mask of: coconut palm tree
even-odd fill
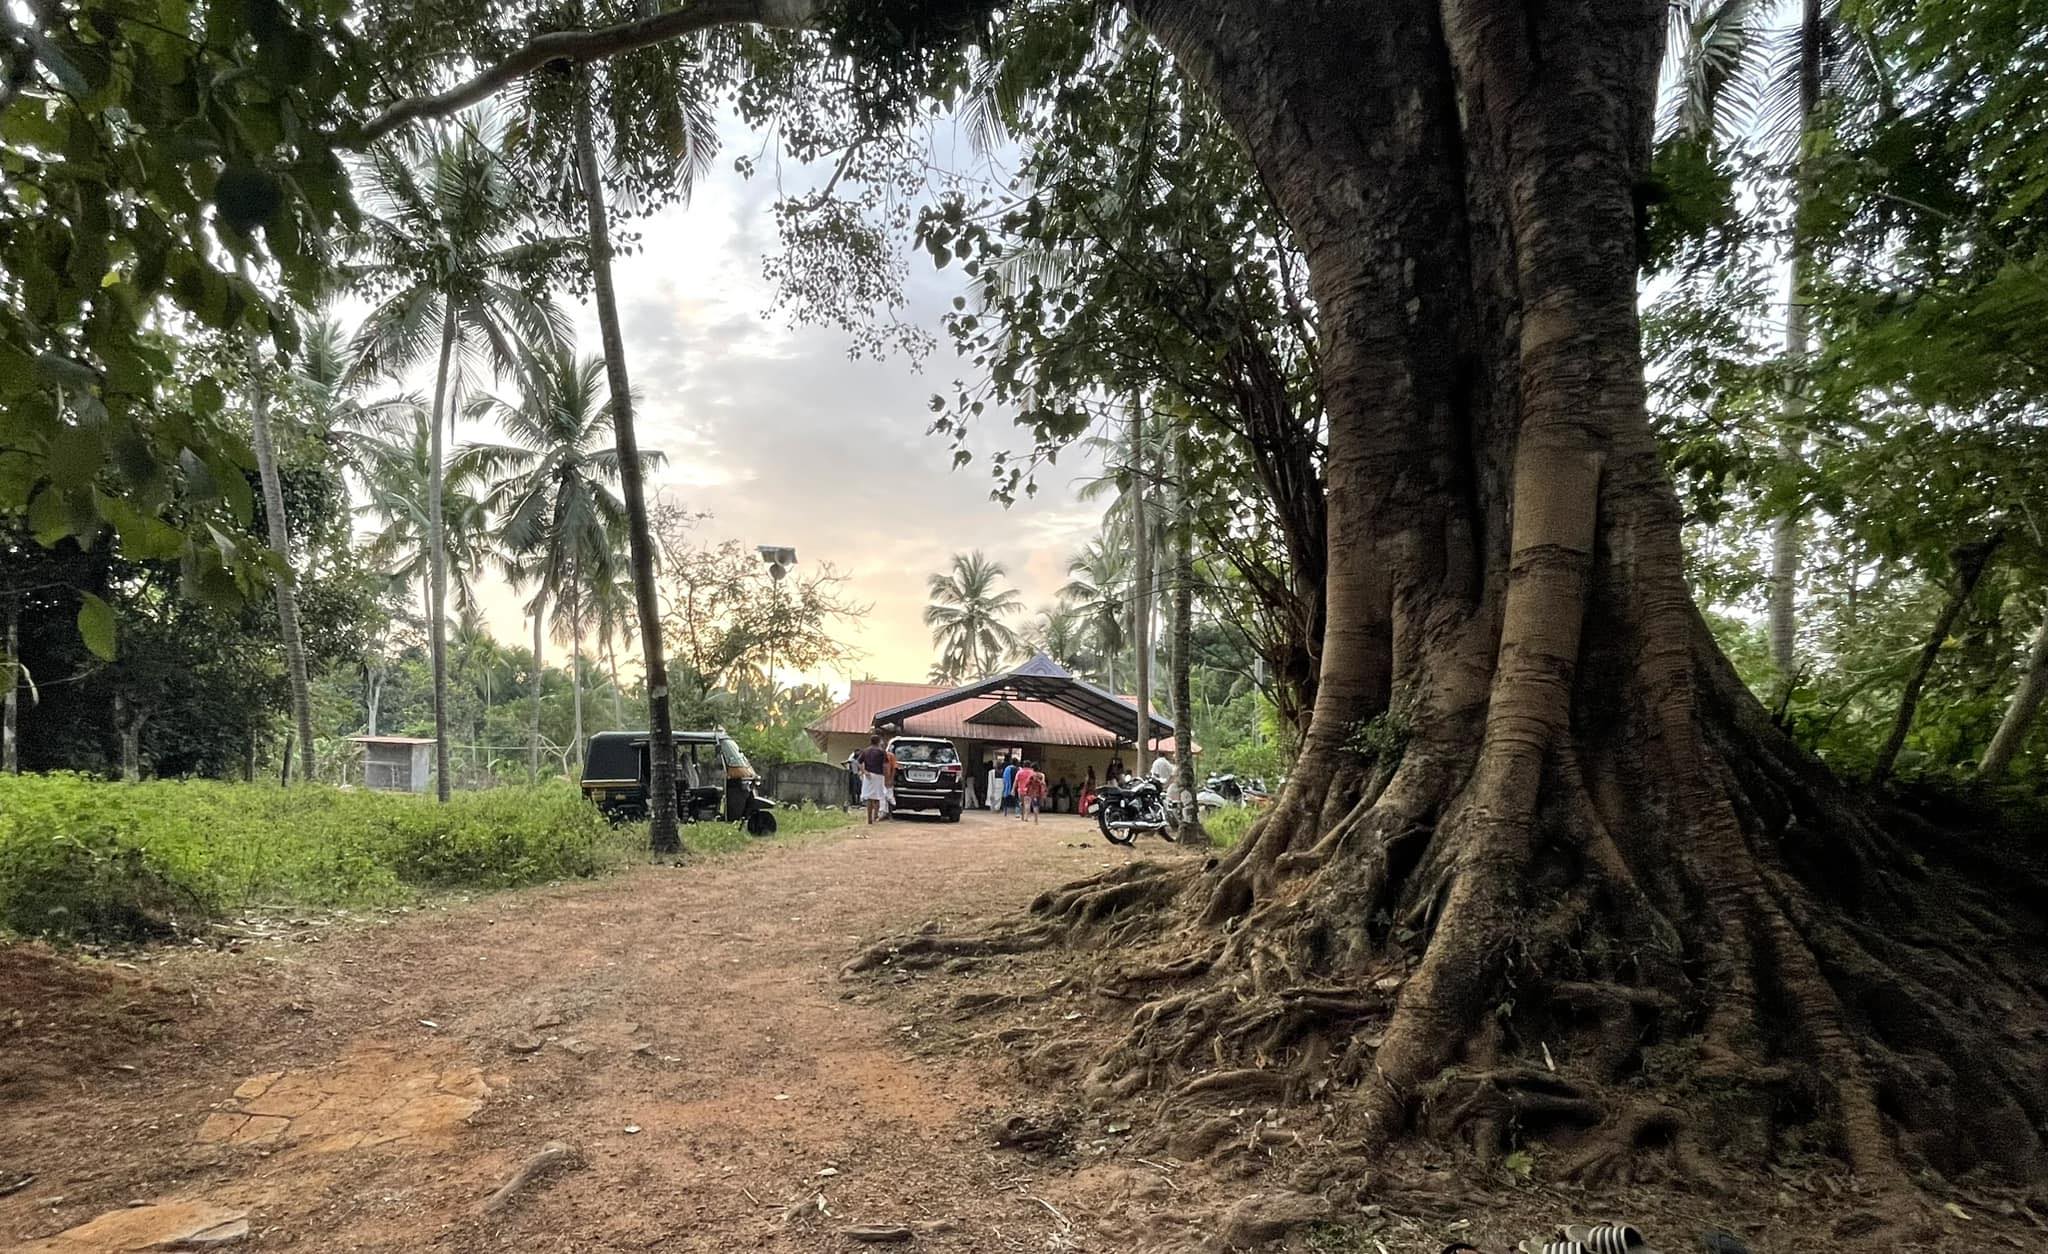
[[[1017,649],[1018,632],[1006,621],[1024,608],[1016,590],[998,587],[1007,571],[978,550],[968,554],[954,554],[949,572],[929,577],[930,600],[923,617],[941,654],[941,666],[962,680],[994,673],[1002,659]]]
[[[434,132],[417,144],[386,143],[369,154],[362,200],[367,211],[357,240],[359,280],[380,297],[355,338],[355,376],[395,376],[437,354],[428,443],[427,543],[430,654],[433,676],[437,794],[444,802],[449,795],[446,701],[446,543],[440,506],[445,426],[473,366],[481,360],[498,376],[515,370],[529,348],[557,344],[567,338],[567,320],[548,295],[545,271],[567,253],[566,240],[533,236],[528,189],[507,172],[495,131]]]
[[[618,653],[621,647],[630,647],[636,638],[638,623],[635,581],[631,571],[629,554],[621,554],[615,560],[616,577],[594,583],[588,590],[598,645],[604,656],[609,685],[614,728],[627,727],[623,705],[624,691],[618,668]]]
[[[1117,659],[1127,644],[1126,611],[1131,593],[1132,565],[1127,548],[1103,536],[1090,540],[1069,562],[1070,581],[1059,592],[1064,601],[1083,616],[1085,627],[1103,667],[1102,677],[1107,686],[1116,689]]]
[[[615,417],[614,430],[620,464],[628,550],[641,633],[650,740],[650,847],[658,854],[679,854],[682,850],[674,802],[671,710],[655,574],[655,544],[647,510],[631,390],[611,263],[613,251],[596,124],[599,85],[588,65],[575,74],[572,118],[576,173],[585,224],[585,259],[591,279]],[[679,65],[646,77],[641,88],[652,96],[621,90],[616,67],[610,71],[609,147],[614,166],[661,172],[662,182],[686,192],[706,169],[717,142],[716,124],[702,94],[689,90],[695,76]],[[643,164],[652,137],[653,166]]]
[[[355,425],[362,500],[357,515],[375,519],[379,528],[367,539],[366,554],[398,586],[420,586],[424,614],[431,624],[436,598],[430,561],[432,527],[430,509],[438,501],[446,579],[452,576],[459,606],[474,605],[473,575],[482,570],[492,555],[491,532],[474,471],[438,472],[428,411],[422,406],[390,404]]]
[[[1089,625],[1083,608],[1069,604],[1057,604],[1041,608],[1036,621],[1025,636],[1019,655],[1042,652],[1068,669],[1079,672],[1087,671]]]
[[[524,565],[536,593],[531,609],[538,616],[552,603],[556,639],[570,642],[574,721],[572,754],[580,753],[583,737],[583,641],[586,628],[595,622],[591,589],[617,583],[621,538],[626,529],[625,505],[613,489],[621,478],[604,363],[595,357],[578,358],[570,348],[537,351],[524,375],[525,390],[516,401],[484,396],[471,406],[471,416],[493,419],[509,442],[466,445],[453,463],[463,475],[491,482],[487,504],[499,521],[498,538],[506,552]],[[661,464],[660,453],[641,454],[643,472]]]

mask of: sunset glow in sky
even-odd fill
[[[792,546],[804,570],[828,560],[849,577],[844,592],[873,610],[845,630],[861,656],[841,674],[810,677],[838,682],[857,675],[921,682],[935,656],[922,619],[928,575],[944,569],[952,553],[979,548],[1003,563],[1032,611],[1053,603],[1070,555],[1097,527],[1101,508],[1075,500],[1076,477],[1091,471],[1077,455],[1040,479],[1038,496],[1006,509],[988,498],[988,472],[980,459],[955,472],[945,440],[928,434],[930,396],[962,372],[949,346],[941,343],[920,370],[903,356],[850,361],[848,337],[835,329],[791,326],[762,275],[762,257],[777,245],[769,209],[776,193],[771,177],[739,178],[726,150],[691,202],[634,224],[644,250],[618,262],[617,281],[642,448],[662,450],[669,460],[651,482],[663,500],[712,515],[698,530],[703,539]],[[942,338],[941,316],[960,289],[958,270],[939,272],[921,255],[911,258],[908,318]],[[493,633],[508,641],[531,639],[515,596],[500,585],[484,592]],[[594,306],[575,307],[579,352],[595,353],[599,343]],[[1007,420],[990,418],[978,448],[1008,436]],[[491,433],[465,427],[456,440],[490,438]]]

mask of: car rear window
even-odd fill
[[[953,745],[948,742],[895,741],[891,747],[899,763],[936,764],[951,764],[960,761]]]

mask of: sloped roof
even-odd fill
[[[1011,727],[1040,726],[1039,721],[1026,714],[1007,700],[997,700],[979,712],[967,717],[966,722],[990,726],[1007,726]]]
[[[867,735],[884,723],[901,727],[905,734],[1029,744],[1106,749],[1132,743],[1127,732],[1135,730],[1135,701],[1086,685],[1102,698],[1120,704],[1127,734],[1120,735],[1060,705],[1000,688],[981,695],[960,695],[980,685],[952,688],[942,685],[855,680],[847,701],[806,729],[822,748],[826,734],[841,733]],[[1007,702],[1036,722],[1037,726],[1013,726],[976,717]],[[1174,752],[1173,726],[1154,714],[1154,730],[1162,735],[1155,745],[1160,752]],[[1009,676],[1000,676],[981,684],[996,684]]]
[[[963,701],[982,698],[1037,702],[1065,711],[1134,743],[1140,734],[1140,721],[1136,701],[1116,695],[1074,675],[1041,651],[1010,671],[875,713],[876,725],[901,725],[903,721]],[[1149,741],[1173,735],[1173,726],[1148,709],[1149,727],[1143,732]]]

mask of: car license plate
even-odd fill
[[[931,783],[936,781],[937,777],[936,772],[915,770],[908,772],[907,777],[911,782],[922,783]]]

